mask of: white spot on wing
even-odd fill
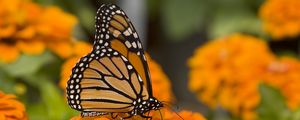
[[[83,63],[81,63],[80,62],[79,67],[82,67],[83,65]]]
[[[132,42],[132,46],[135,48],[137,48],[136,42]]]
[[[129,61],[123,56],[121,56],[124,61]]]
[[[113,55],[118,55],[118,53],[116,52],[114,52]]]
[[[128,48],[131,48],[131,45],[129,41],[126,41],[125,44]]]
[[[122,33],[126,36],[129,36],[130,34],[128,30],[127,30]]]
[[[121,33],[117,30],[114,30],[113,32],[113,36],[117,38]]]
[[[131,35],[132,33],[132,32],[131,28],[128,28],[128,31]]]
[[[133,33],[134,38],[138,38],[138,36],[136,32]]]
[[[128,65],[127,67],[130,71],[133,67],[131,65]]]
[[[120,14],[122,12],[119,10],[117,10],[116,13]]]
[[[141,50],[142,46],[141,43],[138,41],[138,48],[140,48]]]
[[[142,78],[138,75],[138,78],[140,82],[142,82]]]

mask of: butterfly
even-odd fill
[[[107,5],[103,4],[98,10],[95,18],[96,20],[96,29],[94,45],[92,52],[81,58],[72,70],[72,73],[67,84],[67,94],[68,104],[74,109],[81,111],[81,116],[95,116],[118,113],[125,113],[128,115],[123,118],[125,119],[130,118],[137,115],[146,118],[151,118],[151,116],[144,115],[152,110],[160,110],[164,105],[153,96],[151,83],[148,66],[143,47],[137,33],[129,19],[122,9],[115,5],[111,4]]]

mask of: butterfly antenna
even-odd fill
[[[168,101],[162,101],[161,102],[170,104],[174,104],[172,102]]]
[[[185,120],[177,113],[171,105],[168,105],[171,103],[164,101],[161,102],[164,103],[165,106],[166,104],[167,108],[170,108],[172,112],[173,112],[179,117],[183,120]],[[179,108],[179,106],[178,105],[174,106],[177,107],[175,109],[178,110]]]
[[[183,120],[184,120],[177,112],[173,111],[175,114]]]

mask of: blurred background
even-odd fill
[[[79,51],[69,52],[67,50],[79,49],[88,47],[93,43],[95,30],[95,22],[94,18],[97,10],[102,3],[113,3],[121,7],[131,20],[138,32],[144,47],[151,57],[159,64],[170,81],[176,106],[175,110],[186,109],[201,113],[209,120],[254,120],[258,119],[267,120],[300,120],[300,114],[299,108],[300,102],[300,94],[297,87],[300,83],[300,63],[298,59],[300,55],[300,44],[299,40],[300,26],[300,3],[296,0],[176,0],[58,0],[14,0],[7,2],[0,0],[0,59],[0,90],[6,93],[14,94],[25,104],[29,119],[68,119],[78,113],[68,107],[62,94],[64,84],[59,81],[68,77],[70,72],[63,72],[67,66],[73,66],[65,63],[71,58],[76,60],[85,54]],[[76,39],[85,44],[68,43]],[[244,97],[234,98],[240,95]]]

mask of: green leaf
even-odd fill
[[[270,86],[263,84],[262,83],[259,87],[260,94],[261,96],[261,102],[257,110],[259,120],[290,120],[291,118],[291,111],[289,111],[285,103],[285,99],[284,98],[281,94],[280,91]]]
[[[44,104],[41,102],[38,103],[27,105],[27,112],[29,116],[29,119],[32,120],[49,120],[47,116],[47,113],[45,104]]]
[[[18,77],[30,74],[34,74],[35,73],[44,65],[52,60],[53,56],[51,53],[47,52],[44,53],[38,56],[26,55],[25,54],[21,55],[19,59],[16,62],[9,64],[0,63],[0,67],[6,72],[10,75],[13,76]]]
[[[0,91],[2,91],[6,93],[15,93],[15,91],[14,87],[16,83],[15,79],[7,75],[4,71],[0,69]]]
[[[262,36],[263,31],[262,33],[261,23],[260,21],[255,14],[252,13],[247,11],[248,10],[243,10],[225,11],[225,10],[217,14],[216,12],[216,14],[210,26],[209,25],[209,29],[208,33],[210,38],[213,38],[220,37],[234,33],[240,32],[241,33],[248,33]]]
[[[53,0],[35,0],[33,1],[39,4],[46,5],[52,5],[54,3]]]
[[[55,120],[68,120],[73,116],[75,116],[79,114],[79,113],[69,107],[65,98],[62,91],[58,88],[57,83],[52,80],[53,78],[49,76],[50,73],[48,74],[41,72],[36,73],[38,74],[26,76],[24,77],[24,81],[33,86],[37,88],[40,95],[39,102],[43,103],[43,106],[39,106],[36,108],[31,108],[31,104],[27,106],[31,109],[33,109],[30,115],[31,115],[30,118],[35,118],[37,119],[41,117],[40,115],[34,115],[34,111],[36,111],[36,109],[40,109],[47,112],[44,115],[43,113],[44,119]]]
[[[294,113],[293,111],[292,120],[300,120],[300,109],[296,110]]]
[[[39,88],[41,92],[42,96],[42,99],[45,104],[48,116],[50,120],[60,120],[69,119],[73,116],[77,115],[78,113],[74,110],[71,109],[68,105],[66,101],[59,90],[59,88],[57,87],[52,83],[48,80],[49,81],[43,81],[43,86],[42,84]]]
[[[168,36],[173,40],[179,40],[188,35],[189,35],[200,28],[201,28],[202,25],[205,17],[205,13],[206,7],[202,0],[189,0],[185,1],[181,0],[165,0],[162,8],[163,25],[165,25],[165,29],[167,33]]]

